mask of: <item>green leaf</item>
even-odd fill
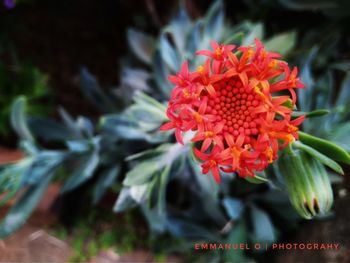
[[[161,214],[166,212],[166,188],[169,178],[171,165],[170,165],[165,166],[165,167],[160,175],[159,196],[158,194],[158,213]]]
[[[152,58],[154,51],[154,42],[153,38],[141,32],[137,31],[133,29],[129,29],[127,32],[127,36],[128,42],[132,50],[137,57],[144,62],[148,64],[151,64]]]
[[[281,34],[279,34],[271,38],[265,42],[265,48],[270,51],[279,53],[283,56],[284,56],[290,52],[294,47],[296,42],[296,34],[295,30],[290,32],[286,32]]]
[[[282,104],[281,105],[286,107],[290,109],[293,109],[293,103],[291,99],[289,99]]]
[[[135,206],[136,204],[136,203],[130,194],[130,188],[128,187],[124,187],[120,192],[118,196],[118,198],[113,208],[113,211],[117,213],[119,212],[123,212],[124,211]]]
[[[20,137],[22,139],[26,140],[33,141],[34,139],[27,125],[25,113],[26,102],[26,98],[23,96],[21,96],[16,99],[12,105],[11,114],[11,124],[13,128]]]
[[[336,162],[329,158],[325,155],[319,152],[313,148],[306,145],[298,141],[295,141],[293,144],[295,147],[307,153],[317,159],[322,163],[332,169],[336,172],[342,174],[344,174],[344,172],[340,165],[336,163]]]
[[[330,113],[330,111],[326,109],[320,109],[316,110],[309,112],[296,111],[292,113],[292,117],[299,117],[304,115],[305,117],[309,118],[316,117],[320,117],[326,115]]]
[[[239,220],[234,226],[225,240],[225,243],[233,244],[242,243],[246,243],[248,240],[248,231],[247,226],[245,220]],[[252,262],[247,258],[244,253],[244,250],[236,250],[234,254],[232,252],[228,250],[224,255],[226,263],[227,262]]]
[[[347,152],[342,148],[335,144],[331,142],[311,135],[303,132],[299,131],[299,140],[303,143],[310,146],[320,152],[326,155],[336,161],[342,162],[348,164],[350,164],[350,156],[348,152]]]
[[[157,161],[155,160],[148,160],[140,163],[127,173],[125,178],[123,182],[123,184],[127,186],[140,185],[145,183],[149,181],[153,176],[160,168]]]
[[[46,175],[40,182],[40,184],[29,187],[27,191],[23,194],[13,207],[10,210],[0,225],[0,238],[4,238],[14,232],[24,224],[42,197],[53,177],[54,173],[51,173]]]
[[[266,178],[262,176],[256,175],[256,174],[253,176],[248,176],[244,177],[245,180],[251,183],[258,184],[267,183],[269,180]]]
[[[157,147],[158,148],[146,150],[129,156],[125,158],[125,161],[129,161],[138,159],[139,160],[150,159],[164,153],[164,152],[168,151],[171,146],[173,146],[173,144],[169,143],[164,143]]]

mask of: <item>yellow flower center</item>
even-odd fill
[[[204,73],[204,69],[202,65],[200,65],[199,67],[198,65],[197,71],[199,74],[203,74]]]
[[[254,51],[250,49],[249,49],[247,53],[247,57],[249,58],[253,56],[254,55]]]
[[[193,115],[194,118],[197,123],[202,123],[203,122],[203,118],[198,112],[194,112]]]
[[[221,47],[220,49],[219,47],[215,49],[215,55],[217,58],[221,58],[222,54],[222,52]]]
[[[208,138],[213,137],[215,135],[214,132],[210,131],[206,131],[205,133],[205,137]]]

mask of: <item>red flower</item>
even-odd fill
[[[261,42],[256,39],[254,48],[250,46],[237,48],[239,52],[233,53],[234,46],[219,44],[212,42],[213,51],[204,50],[196,52],[197,55],[204,55],[209,57],[203,66],[199,66],[196,72],[189,72],[187,62],[185,62],[176,76],[169,76],[169,80],[176,85],[172,93],[167,112],[170,121],[162,126],[161,130],[175,129],[178,142],[182,143],[182,133],[190,130],[197,131],[191,141],[197,144],[194,149],[195,155],[203,162],[202,167],[204,174],[211,172],[217,182],[220,182],[220,170],[227,172],[235,172],[242,176],[254,176],[255,171],[263,171],[271,163],[278,158],[278,150],[286,146],[298,138],[298,126],[303,122],[304,118],[291,119],[292,108],[286,106],[290,100],[294,108],[296,101],[296,94],[294,89],[304,87],[297,76],[297,68],[290,70],[287,63],[281,60],[279,54],[266,51]],[[273,92],[282,92],[284,95],[272,96]]]

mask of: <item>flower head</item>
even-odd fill
[[[179,73],[174,76],[169,76],[169,80],[175,85],[168,107],[167,115],[170,121],[162,126],[161,130],[175,129],[176,139],[182,144],[182,133],[191,130],[196,132],[192,140],[195,144],[194,153],[201,162],[204,175],[211,171],[217,182],[220,182],[219,171],[235,172],[242,176],[254,176],[255,171],[262,171],[271,163],[278,158],[278,150],[286,146],[297,138],[298,125],[302,124],[304,117],[293,120],[291,114],[296,102],[296,94],[294,89],[304,87],[297,76],[297,69],[295,68],[291,71],[287,63],[279,59],[281,55],[266,51],[261,42],[256,39],[255,47],[249,46],[239,47],[235,52],[233,44],[226,46],[212,41],[213,51],[204,50],[196,52],[196,55],[203,55],[209,58],[193,72],[188,71],[188,62],[184,63]],[[274,92],[283,93],[278,95],[273,96]]]

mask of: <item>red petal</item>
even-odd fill
[[[219,185],[220,183],[220,174],[218,166],[214,166],[216,167],[212,167],[211,172],[212,170],[212,174],[215,180]]]
[[[202,152],[204,152],[208,149],[212,142],[212,139],[208,138],[206,138],[203,143],[201,149]]]
[[[207,50],[202,50],[198,51],[194,54],[197,55],[202,55],[206,56],[211,57],[213,56],[211,51]]]
[[[199,159],[204,161],[209,159],[207,155],[203,153],[196,148],[195,147],[193,148],[194,154],[195,154],[198,159],[199,157]]]
[[[180,129],[176,129],[175,135],[176,139],[178,142],[179,143],[183,145],[184,144],[182,136],[181,131]]]
[[[163,131],[165,131],[175,128],[175,126],[173,122],[170,122],[166,123],[161,126],[160,125],[160,130]]]

